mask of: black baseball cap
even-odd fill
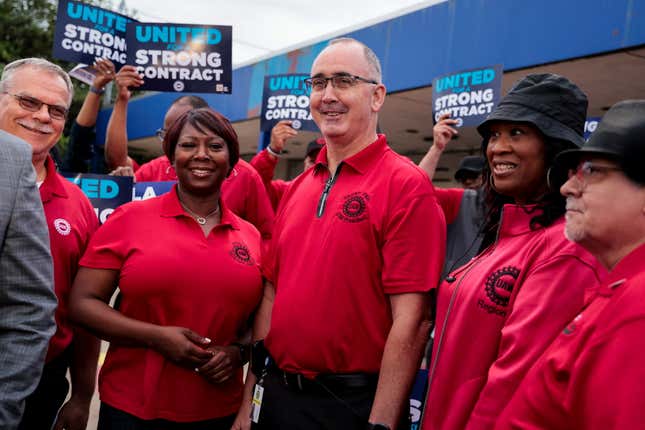
[[[312,154],[316,153],[321,150],[325,143],[324,139],[321,137],[312,141],[308,144],[305,156],[309,158]]]
[[[549,182],[554,186],[560,186],[566,181],[569,169],[575,167],[583,156],[597,156],[611,160],[617,163],[627,177],[639,184],[645,185],[645,169],[643,165],[645,161],[645,100],[626,100],[613,105],[602,119],[596,130],[585,145],[579,149],[563,151],[556,158],[554,164],[549,173]]]
[[[454,176],[457,181],[463,180],[465,176],[472,176],[481,174],[484,167],[485,161],[483,157],[479,156],[466,156],[461,160],[457,170],[456,171]]]
[[[556,74],[546,73],[542,74],[530,74],[518,81],[490,115],[476,128],[484,140],[483,145],[484,151],[488,143],[491,123],[496,121],[525,122],[533,125],[548,137],[569,142],[572,148],[581,147],[584,143],[583,135],[588,103],[585,93],[567,78]]]

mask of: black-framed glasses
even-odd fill
[[[353,87],[359,82],[378,85],[376,81],[355,75],[345,74],[339,74],[327,77],[318,76],[305,79],[303,80],[308,89],[313,92],[322,91],[326,88],[327,84],[330,80],[333,88],[341,90],[347,89]]]
[[[41,109],[43,105],[47,106],[50,117],[56,120],[66,120],[68,113],[68,109],[62,106],[49,104],[42,101],[36,98],[30,96],[8,93],[10,92],[2,92],[15,98],[20,106],[24,109],[31,112],[37,112]]]
[[[573,175],[584,187],[590,183],[598,182],[601,179],[610,171],[621,171],[621,168],[614,166],[600,165],[590,161],[584,161],[579,163],[577,167],[569,169],[568,174],[569,180]]]
[[[159,140],[163,141],[166,133],[166,131],[164,128],[160,128],[155,131],[155,134]]]

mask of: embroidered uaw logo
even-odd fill
[[[255,262],[249,250],[245,244],[238,242],[233,242],[233,248],[230,253],[230,254],[237,262],[248,265],[254,265]]]
[[[66,236],[70,234],[72,230],[70,223],[66,220],[61,218],[58,218],[53,221],[53,224],[56,231],[61,235]]]
[[[497,305],[506,307],[509,303],[510,298],[515,282],[519,275],[520,271],[517,267],[511,266],[506,266],[496,271],[489,276],[486,281],[486,294],[491,301]]]
[[[356,192],[346,196],[337,215],[341,220],[354,223],[362,221],[368,218],[367,209],[367,204],[369,200],[368,194],[361,192]]]

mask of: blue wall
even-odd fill
[[[546,63],[587,56],[645,44],[645,0],[548,0],[534,1],[512,0],[451,0],[347,34],[362,41],[372,48],[382,61],[384,81],[390,93],[430,85],[434,77],[454,71],[494,64],[503,64],[505,70],[521,69]],[[257,117],[259,113],[264,75],[301,72],[308,73],[314,58],[324,48],[326,41],[234,70],[233,75],[233,93],[229,95],[203,95],[211,105],[234,122]],[[130,101],[128,116],[128,133],[130,140],[150,136],[162,124],[164,114],[171,102],[179,95],[175,93],[162,93]],[[103,142],[110,109],[100,112],[97,127],[97,142]]]

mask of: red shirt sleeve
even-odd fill
[[[264,185],[274,211],[276,210],[290,182],[282,180],[273,180],[274,171],[278,161],[275,157],[271,156],[265,149],[256,154],[249,164],[257,171]]]
[[[458,214],[465,189],[457,188],[435,188],[435,195],[440,206],[444,213],[446,224],[450,224],[454,221]]]

